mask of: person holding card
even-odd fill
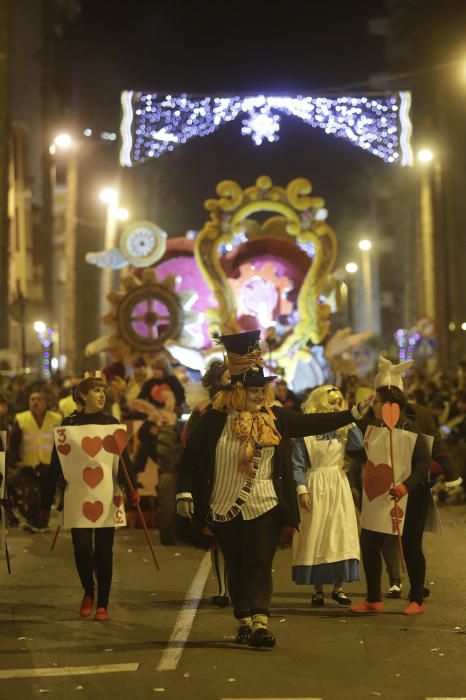
[[[103,411],[106,398],[106,382],[99,371],[95,376],[88,374],[80,381],[75,390],[75,400],[80,409],[64,419],[61,427],[55,431],[55,445],[53,450],[48,488],[48,507],[50,508],[58,485],[62,490],[63,525],[71,528],[76,567],[84,592],[80,608],[80,615],[87,618],[92,614],[95,596],[94,570],[97,578],[97,598],[95,620],[102,621],[109,619],[107,610],[112,578],[114,536],[116,527],[126,524],[122,494],[118,482],[121,478],[121,466],[118,460],[119,451],[116,446],[118,433],[126,432],[121,428],[113,428],[120,425],[116,419]],[[128,453],[125,449],[121,454],[133,486],[132,498],[133,504],[139,502],[140,498]]]
[[[277,640],[268,627],[272,589],[272,564],[283,527],[297,528],[299,519],[296,491],[291,462],[292,446],[290,438],[330,432],[361,418],[370,403],[362,404],[348,411],[304,415],[281,407],[270,406],[275,397],[271,386],[274,376],[265,376],[259,341],[260,330],[219,337],[226,349],[231,377],[231,386],[220,389],[213,400],[213,407],[205,412],[189,437],[178,467],[177,511],[179,515],[193,519],[202,527],[206,522],[219,542],[228,570],[228,586],[233,605],[233,612],[238,624],[235,643],[271,649]]]
[[[364,471],[361,516],[361,552],[367,583],[367,599],[348,608],[352,613],[382,612],[384,607],[381,596],[382,549],[388,537],[396,536],[403,553],[411,586],[409,605],[402,611],[407,616],[422,614],[425,609],[423,601],[426,564],[422,548],[422,540],[431,497],[428,479],[431,462],[431,456],[426,439],[409,415],[408,403],[403,391],[402,373],[412,366],[413,360],[396,365],[381,356],[375,382],[376,396],[373,406],[373,415],[364,435],[364,446],[367,459]]]

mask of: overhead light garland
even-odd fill
[[[286,97],[275,96],[229,97],[204,96],[200,98],[187,95],[163,95],[156,93],[126,91],[121,94],[122,111],[120,164],[124,166],[131,166],[171,151],[195,137],[204,137],[218,130],[221,126],[242,116],[241,134],[252,137],[255,144],[277,141],[279,137],[281,115],[297,117],[310,126],[323,129],[326,133],[345,139],[389,163],[408,165],[412,164],[410,105],[410,92],[404,92],[375,96],[312,97],[308,96]]]

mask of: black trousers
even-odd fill
[[[234,610],[234,616],[238,619],[255,614],[270,615],[270,603],[273,589],[272,580],[272,563],[278,544],[283,525],[279,509],[275,507],[257,518],[245,521],[241,515],[226,523],[208,523],[217,538],[226,563],[228,587]]]
[[[427,515],[430,496],[429,487],[423,484],[419,484],[409,493],[402,538],[403,551],[411,589],[410,600],[421,604],[423,600],[423,590],[425,581],[426,563],[422,548],[422,539]],[[387,534],[361,529],[361,552],[367,583],[367,601],[372,602],[377,602],[381,600],[381,579],[382,565],[381,552],[387,537]]]
[[[112,580],[113,560],[113,547],[115,528],[111,527],[103,528],[71,528],[76,567],[86,596],[94,597],[94,570],[96,575],[98,592],[97,601],[97,607],[107,607]]]

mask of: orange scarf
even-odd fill
[[[238,467],[239,473],[250,475],[254,472],[253,463],[253,459],[254,449],[256,445],[263,446],[274,446],[280,444],[281,436],[277,430],[272,415],[259,412],[252,413],[247,411],[240,411],[235,424],[235,432],[242,444],[240,461]]]

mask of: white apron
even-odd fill
[[[391,464],[390,449],[390,430],[386,427],[369,426],[366,431],[364,440],[366,449],[367,459],[364,470],[363,481],[362,505],[360,522],[363,529],[389,534],[397,534],[396,521],[396,514],[400,535],[403,531],[407,499],[407,495],[400,499],[396,505],[389,494],[389,490],[394,484],[398,484],[406,480],[411,473],[411,460],[418,434],[409,431],[394,428],[392,432],[394,464]]]
[[[294,533],[292,545],[292,566],[313,566],[353,559],[359,560],[360,554],[357,519],[352,495],[348,479],[342,468],[344,453],[343,445],[338,439],[326,440],[318,440],[314,437],[304,437],[312,467],[307,474],[307,486],[311,501],[311,511],[300,508],[300,531]]]

